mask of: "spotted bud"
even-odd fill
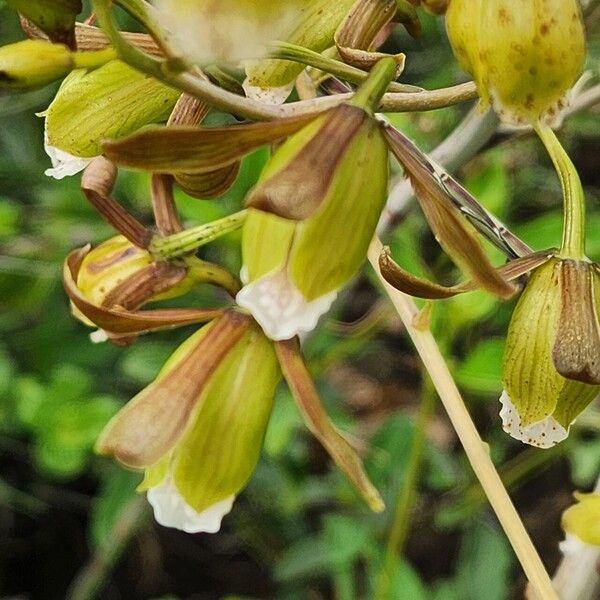
[[[451,0],[446,19],[448,33],[454,52],[462,67],[474,77],[484,104],[491,103],[503,119],[512,123],[536,123],[541,119],[552,120],[564,103],[565,96],[581,74],[585,58],[585,33],[577,0],[527,0],[519,2],[512,0]]]
[[[504,392],[501,398],[503,406],[501,413],[504,428],[511,436],[538,447],[549,447],[566,438],[571,424],[600,391],[600,339],[598,335],[597,309],[595,303],[599,284],[595,266],[585,261],[563,260],[555,257],[535,270],[515,309],[508,331],[503,367]]]

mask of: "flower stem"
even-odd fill
[[[155,237],[150,243],[148,250],[158,260],[171,260],[188,254],[224,235],[241,227],[247,216],[247,209],[238,212],[218,220],[191,228],[165,237]]]
[[[132,67],[155,78],[160,81],[200,99],[218,109],[253,120],[272,120],[280,118],[319,113],[352,99],[352,93],[321,97],[277,106],[267,104],[229,92],[190,72],[176,73],[166,67],[165,61],[156,60],[126,40],[118,28],[111,12],[111,0],[92,0],[100,24],[104,32],[117,51],[120,59]],[[469,82],[437,90],[409,93],[389,93],[384,95],[379,108],[383,112],[399,112],[432,110],[472,100],[478,96],[474,82]]]
[[[550,126],[538,123],[535,128],[536,132],[542,141],[552,160],[561,182],[564,200],[564,222],[560,254],[564,257],[576,259],[585,259],[585,200],[580,178],[574,165]]]
[[[352,83],[359,84],[365,81],[369,74],[368,72],[338,60],[323,55],[307,48],[287,42],[277,41],[270,44],[270,52],[269,56],[273,58],[294,61],[320,70]],[[393,81],[387,86],[387,91],[396,92],[412,93],[424,90],[416,86],[398,83]]]
[[[94,69],[102,66],[108,62],[118,58],[117,52],[112,48],[105,48],[105,49],[94,51],[88,51],[74,52],[72,55],[73,59],[74,69]]]
[[[426,438],[426,428],[434,412],[437,398],[430,379],[426,377],[423,383],[420,406],[406,469],[406,473],[401,485],[401,489],[397,499],[393,521],[388,540],[384,560],[378,581],[375,596],[375,600],[384,600],[388,597],[397,557],[401,555],[409,532],[411,515],[414,504],[423,461]]]
[[[381,59],[374,65],[369,73],[367,78],[348,103],[351,105],[356,106],[372,114],[377,108],[383,95],[391,82],[395,79],[398,63],[395,57],[387,57]]]
[[[376,237],[369,248],[369,259],[405,326],[428,372],[453,426],[462,444],[470,463],[534,590],[539,600],[558,600],[549,576],[511,500],[489,455],[488,449],[479,434],[473,422],[436,342],[430,330],[415,327],[413,322],[419,311],[412,299],[387,284],[381,275],[377,264],[383,246]]]

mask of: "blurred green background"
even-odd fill
[[[430,410],[423,461],[412,475],[416,491],[404,551],[393,562],[393,577],[387,598],[398,600],[499,600],[522,597],[524,582],[512,553],[429,386],[411,346],[368,271],[350,286],[328,321],[307,343],[306,353],[329,412],[340,427],[362,439],[368,470],[389,508],[381,515],[371,515],[307,432],[287,389],[279,392],[258,471],[217,535],[190,535],[156,526],[134,490],[140,478],[91,453],[100,429],[124,402],[154,378],[163,361],[190,330],[147,336],[128,348],[91,344],[86,328],[71,318],[60,280],[62,261],[71,249],[106,239],[112,234],[79,193],[77,177],[55,182],[42,174],[50,163],[43,149],[43,120],[34,115],[48,106],[55,87],[0,99],[0,597],[41,599],[78,598],[135,599],[372,598],[379,580],[399,493],[405,488],[418,434],[419,409]],[[503,339],[513,303],[501,304],[477,292],[435,305],[433,326],[480,429],[550,570],[557,565],[560,512],[571,503],[572,490],[591,488],[600,470],[600,413],[595,405],[583,416],[567,442],[547,452],[524,447],[502,433],[498,416]],[[556,245],[561,235],[560,186],[538,142],[526,133],[510,137],[500,135],[458,174],[471,191],[537,250]],[[567,121],[560,134],[581,172],[589,203],[589,256],[600,260],[600,169],[600,120],[598,110],[591,109]],[[416,41],[399,31],[395,43],[409,55],[404,80],[431,88],[452,84],[462,77],[448,49],[441,20],[423,15],[424,35]],[[459,276],[439,250],[418,209],[408,211],[389,240],[395,257],[413,272],[449,282]],[[248,158],[234,188],[218,201],[202,202],[178,195],[179,208],[187,224],[204,222],[237,210],[268,155],[262,151]],[[391,119],[427,151],[442,141],[469,108],[458,107],[425,114],[395,115]],[[148,177],[122,172],[115,195],[138,216],[150,223]],[[203,257],[239,268],[238,237],[231,235],[203,251]],[[0,42],[22,39],[16,17],[0,2]],[[591,23],[589,69],[597,79],[600,47],[597,23]],[[215,291],[202,290],[190,299],[196,304],[216,303],[221,299]]]

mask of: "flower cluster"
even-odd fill
[[[100,28],[74,24],[73,8],[57,25],[41,7],[43,19],[28,15],[53,41],[66,35],[67,45],[34,40],[0,50],[0,71],[12,89],[35,87],[68,75],[45,114],[45,143],[53,164],[46,174],[59,178],[83,171],[82,193],[119,234],[96,247],[76,250],[66,259],[63,278],[74,316],[95,329],[92,339],[130,345],[142,333],[203,323],[172,355],[155,380],[114,416],[98,442],[97,451],[145,474],[140,490],[146,492],[158,522],[190,532],[216,531],[257,464],[279,381],[285,378],[310,429],[374,511],[384,506],[351,445],[328,419],[302,356],[299,337],[311,332],[364,261],[386,201],[390,150],[410,181],[430,227],[446,253],[472,278],[470,282],[447,288],[402,271],[385,249],[380,259],[381,272],[392,286],[412,295],[439,300],[480,287],[505,300],[517,293],[519,277],[533,272],[516,308],[507,339],[501,414],[505,431],[528,443],[546,448],[565,438],[574,419],[597,394],[600,384],[600,335],[596,302],[600,267],[584,257],[583,194],[573,166],[544,120],[556,113],[581,70],[584,55],[583,32],[575,0],[530,4],[528,11],[508,0],[473,2],[370,0],[209,1],[144,3],[135,15],[152,35],[116,32],[108,1],[95,2],[104,29],[120,54],[109,48]],[[457,182],[435,165],[403,134],[376,115],[380,102],[402,71],[405,55],[386,55],[378,50],[397,21],[414,33],[419,28],[415,4],[439,14],[447,10],[448,33],[460,63],[474,76],[484,104],[490,102],[507,121],[533,124],[554,160],[565,190],[565,231],[560,249],[534,253],[505,230],[500,243],[513,260],[498,269],[489,262],[475,230],[498,230],[498,225]],[[192,93],[206,84],[225,105],[244,94],[251,107],[284,102],[293,90],[317,92],[323,73],[304,71],[302,60],[330,66],[362,84],[351,94],[320,109],[269,121],[206,128],[202,122],[212,107]],[[218,221],[184,229],[175,206],[174,184],[196,199],[218,198],[234,183],[244,156],[267,144],[275,148],[241,211]],[[151,200],[156,228],[146,227],[111,197],[118,166],[152,172]],[[202,261],[196,249],[239,227],[243,267],[238,277],[222,266]],[[229,295],[221,308],[146,308],[147,304],[185,295],[197,285],[216,285]],[[274,50],[283,48],[299,60],[282,59]],[[40,44],[52,52],[32,58]],[[88,53],[75,50],[76,43],[94,48]],[[239,81],[230,74],[237,67],[244,72]]]

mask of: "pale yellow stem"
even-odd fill
[[[493,509],[511,544],[536,595],[537,600],[560,600],[554,590],[549,576],[512,502],[490,457],[487,446],[481,438],[473,422],[431,331],[422,327],[416,328],[414,323],[419,311],[413,300],[408,296],[391,287],[382,277],[378,265],[378,261],[382,248],[382,243],[375,237],[369,249],[369,259],[412,340],[427,370],[476,475]]]

